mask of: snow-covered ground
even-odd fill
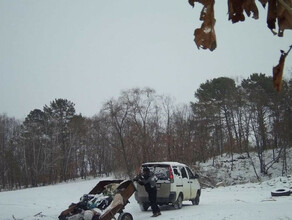
[[[260,183],[249,183],[242,185],[228,186],[230,187],[208,188],[202,190],[201,200],[199,206],[194,206],[188,202],[184,202],[183,208],[178,210],[165,206],[161,208],[163,214],[156,219],[165,220],[192,220],[196,219],[205,220],[216,220],[239,219],[258,220],[279,219],[292,220],[292,196],[282,197],[271,197],[271,191],[281,188],[288,188],[292,187],[292,177],[278,177],[271,180]],[[0,192],[0,220],[48,220],[57,219],[61,211],[65,209],[73,202],[78,202],[80,197],[85,193],[89,192],[101,179],[91,179],[93,180],[70,182],[49,186],[12,191]],[[141,212],[133,196],[130,198],[130,203],[126,206],[125,211],[131,213],[135,220],[149,219],[151,215],[151,211]]]
[[[268,171],[269,175],[267,176],[260,175],[259,168],[259,163],[255,153],[251,153],[251,158],[247,158],[246,155],[234,155],[234,167],[231,171],[231,158],[227,155],[219,156],[215,158],[214,163],[211,159],[205,163],[201,163],[195,168],[201,172],[202,176],[201,180],[208,179],[212,180],[212,184],[215,185],[220,182],[224,185],[233,185],[224,187],[202,189],[201,200],[199,206],[194,206],[189,202],[184,202],[183,209],[177,210],[169,206],[161,207],[162,215],[156,218],[163,220],[192,220],[196,219],[205,220],[229,220],[227,219],[270,220],[278,219],[285,220],[292,220],[292,195],[285,197],[271,197],[271,191],[284,188],[292,190],[292,149],[288,149],[288,154],[287,169],[287,177],[280,177],[282,173],[282,162],[273,164],[273,167]],[[59,184],[55,185],[14,191],[0,192],[0,220],[47,220],[58,219],[59,214],[73,202],[78,202],[82,195],[89,192],[101,179],[91,179]],[[152,215],[151,211],[141,212],[139,207],[135,200],[134,195],[130,199],[130,203],[126,206],[125,211],[131,213],[135,220],[139,220],[148,219]],[[258,183],[252,164],[253,163],[262,182]],[[272,152],[267,150],[266,157],[267,163],[271,158]]]
[[[255,173],[255,170],[261,181],[266,181],[270,179],[282,176],[283,162],[280,158],[277,163],[273,163],[273,165],[268,170],[268,175],[264,175],[260,173],[260,165],[258,157],[256,152],[250,152],[250,158],[248,158],[246,154],[234,154],[233,159],[233,169],[230,155],[225,154],[222,156],[218,156],[203,163],[198,164],[194,169],[199,171],[202,175],[202,177],[207,177],[211,180],[209,185],[215,185],[219,183],[223,185],[233,185],[245,183],[255,182],[259,182]],[[287,150],[287,176],[292,176],[292,147]],[[269,167],[273,157],[272,149],[264,152],[264,158],[267,165]],[[275,150],[276,157],[278,154],[277,150]],[[203,181],[207,179],[202,178]]]

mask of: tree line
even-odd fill
[[[121,92],[119,97],[111,99],[104,103],[99,113],[92,117],[85,117],[80,114],[76,114],[74,103],[65,99],[56,99],[41,109],[33,109],[23,121],[8,117],[4,114],[0,114],[0,189],[10,189],[51,184],[81,177],[94,176],[113,173],[124,174],[130,177],[134,175],[142,162],[151,161],[177,161],[192,165],[225,153],[229,154],[233,163],[235,153],[241,153],[249,157],[250,152],[256,152],[261,165],[258,173],[267,174],[273,163],[282,163],[284,176],[287,172],[287,156],[286,151],[292,144],[292,80],[283,81],[282,89],[280,93],[273,90],[272,79],[263,74],[253,74],[248,78],[236,83],[234,79],[223,77],[213,79],[201,84],[194,94],[195,100],[189,104],[177,105],[171,97],[158,95],[152,88],[135,88]],[[267,158],[264,152],[269,149],[273,151],[273,159]]]

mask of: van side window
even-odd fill
[[[178,176],[180,176],[180,174],[177,169],[178,168],[173,168],[174,174]]]
[[[186,167],[188,174],[190,179],[194,179],[194,176],[192,172],[189,167]]]
[[[188,178],[187,175],[187,174],[184,167],[182,167],[181,170],[182,178]]]

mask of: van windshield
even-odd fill
[[[151,170],[150,171],[154,173],[156,177],[160,180],[169,180],[169,174],[170,176],[169,172],[170,166],[168,165],[150,164],[146,164],[148,165],[144,165],[143,164],[142,169],[145,167],[147,167]]]

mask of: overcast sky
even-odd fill
[[[264,73],[272,76],[272,67],[278,64],[280,56],[280,49],[287,51],[292,42],[292,30],[286,30],[283,38],[275,37],[266,26],[266,12],[261,5],[257,4],[260,10],[260,21],[247,17],[245,22],[234,24],[228,21],[227,8],[227,0],[218,0],[215,6],[217,49],[212,52],[208,50],[198,50],[193,40],[193,31],[201,26],[199,18],[202,7],[199,3],[193,9],[186,0],[45,0],[0,0],[0,114],[5,112],[8,116],[23,119],[34,109],[41,109],[56,98],[62,98],[67,99],[75,103],[76,111],[85,116],[91,116],[98,113],[103,103],[113,97],[118,97],[121,91],[137,87],[149,87],[155,89],[158,94],[169,95],[175,99],[177,103],[188,103],[195,100],[193,95],[199,86],[207,80],[223,76],[242,79],[253,73]],[[285,73],[292,72],[292,54],[286,58]]]

